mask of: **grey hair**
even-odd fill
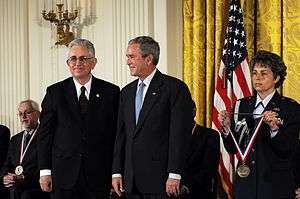
[[[140,36],[130,40],[128,43],[128,45],[137,44],[141,45],[139,47],[143,58],[151,54],[153,56],[152,63],[155,65],[157,65],[159,60],[160,50],[159,44],[151,37],[147,36]]]
[[[76,38],[78,39],[75,39],[69,43],[68,48],[70,49],[74,46],[78,46],[87,48],[89,52],[90,56],[95,57],[95,49],[93,43],[86,39]]]
[[[26,103],[30,104],[33,110],[40,112],[39,104],[33,100],[29,99],[25,100],[24,100],[19,103],[19,106],[24,103]]]

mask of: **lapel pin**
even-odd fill
[[[152,95],[156,95],[158,93],[154,92],[153,91]]]
[[[97,93],[96,96],[98,98],[101,96]]]

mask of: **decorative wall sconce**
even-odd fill
[[[70,29],[70,23],[77,18],[78,14],[78,10],[77,9],[73,12],[69,12],[67,8],[63,11],[63,8],[64,4],[60,3],[56,3],[57,8],[57,12],[54,12],[53,8],[52,10],[50,10],[47,14],[46,9],[42,10],[42,15],[44,19],[56,25],[57,35],[57,41],[54,45],[65,45],[67,46],[74,38],[74,34]]]

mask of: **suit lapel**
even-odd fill
[[[135,99],[137,87],[138,80],[136,80],[130,87],[128,91],[128,95],[125,97],[128,99],[125,99],[127,105],[125,106],[129,108],[127,110],[125,109],[124,111],[128,117],[128,121],[130,122],[130,126],[133,127],[134,131],[135,131],[136,126],[135,109]]]
[[[64,89],[65,99],[67,103],[67,108],[68,106],[69,110],[75,118],[75,119],[81,123],[82,121],[82,119],[80,117],[80,112],[78,99],[74,82],[73,82],[72,78],[70,78],[65,82]]]
[[[16,161],[16,165],[19,165],[20,163],[21,150],[22,144],[22,140],[24,131],[22,131],[19,136],[18,135],[15,145],[16,143],[17,148]]]
[[[23,159],[23,163],[27,162],[28,160],[32,161],[31,158],[34,152],[35,149],[36,151],[36,136],[38,135],[36,135],[34,136],[32,141],[28,147],[27,152],[26,152],[24,157]]]
[[[102,107],[103,98],[105,97],[103,91],[101,82],[97,81],[97,79],[96,78],[92,76],[91,88],[90,90],[89,99],[88,108],[87,117],[89,118],[93,115],[92,113],[97,110],[97,112],[104,107]]]
[[[278,92],[275,92],[273,97],[271,99],[267,105],[264,110],[265,111],[271,110],[272,111],[279,112],[280,110],[280,94],[279,96]]]
[[[160,95],[160,88],[163,82],[162,75],[158,70],[157,70],[150,84],[145,97],[140,114],[137,125],[135,131],[135,136],[137,132],[138,132],[142,125],[145,119],[150,112],[153,106],[159,97]]]

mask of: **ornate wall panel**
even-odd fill
[[[0,25],[1,29],[0,34],[0,106],[0,119],[1,123],[10,127],[12,133],[16,133],[16,130],[19,129],[19,121],[17,115],[17,103],[22,100],[29,97],[29,87],[27,83],[29,79],[28,51],[23,50],[28,48],[28,42],[27,38],[28,34],[27,17],[27,5],[26,1],[12,0],[8,1],[0,1]]]
[[[79,11],[79,16],[71,25],[76,37],[90,39],[95,45],[98,63],[92,74],[98,77],[114,83],[122,87],[134,79],[130,76],[126,62],[126,49],[128,40],[139,35],[150,35],[160,42],[162,52],[160,62],[158,67],[161,71],[180,78],[182,58],[181,53],[181,1],[165,0],[56,0],[68,5],[68,9],[77,7]],[[0,122],[9,126],[14,133],[21,130],[15,109],[18,102],[26,98],[30,98],[40,103],[45,95],[46,87],[69,76],[69,72],[66,65],[67,51],[66,46],[56,46],[56,27],[41,17],[41,12],[44,8],[48,11],[56,6],[49,0],[0,0],[0,43],[0,84]]]

